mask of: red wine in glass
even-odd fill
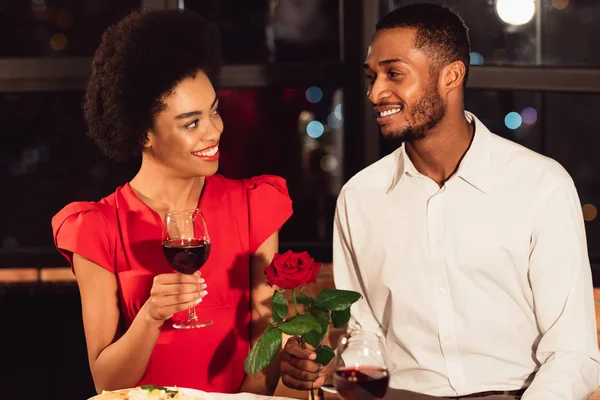
[[[165,217],[163,228],[162,242],[163,252],[166,259],[170,266],[176,271],[182,274],[192,274],[199,270],[206,262],[210,254],[211,244],[210,239],[204,218],[200,209],[191,209],[189,210],[175,210],[169,211]],[[213,321],[201,321],[197,318],[195,307],[188,309],[188,319],[182,322],[173,323],[173,327],[177,329],[202,328],[213,324]]]
[[[384,338],[378,333],[355,331],[347,333],[340,338],[340,343],[336,350],[336,371],[333,377],[333,382],[339,396],[345,400],[381,400],[386,394],[389,383],[389,376],[385,351]]]
[[[360,367],[339,368],[336,372],[334,378],[334,384],[340,396],[346,400],[367,400],[382,399],[386,394],[389,383],[389,375],[387,370],[383,368],[366,366]]]
[[[203,239],[171,239],[163,242],[163,251],[166,258],[171,267],[182,274],[192,274],[201,268],[207,260],[210,253],[210,242]]]

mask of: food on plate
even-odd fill
[[[106,391],[93,399],[102,400],[201,400],[196,397],[192,398],[176,388],[168,388],[160,386],[148,385],[137,387],[138,388],[120,390],[108,392]]]

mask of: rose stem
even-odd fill
[[[292,291],[292,297],[295,311],[296,315],[299,315],[299,311],[297,303],[296,293],[295,292],[295,288],[293,288]]]

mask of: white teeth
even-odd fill
[[[390,115],[400,112],[402,110],[399,108],[395,109],[386,110],[384,111],[379,113],[380,118],[381,117],[384,117]]]
[[[210,149],[192,153],[193,154],[197,156],[207,157],[214,156],[218,151],[218,146],[217,146],[210,148]]]

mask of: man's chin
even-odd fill
[[[394,127],[393,125],[380,125],[380,131],[382,135],[386,138],[393,139],[402,139],[405,135],[405,130],[398,127]]]

